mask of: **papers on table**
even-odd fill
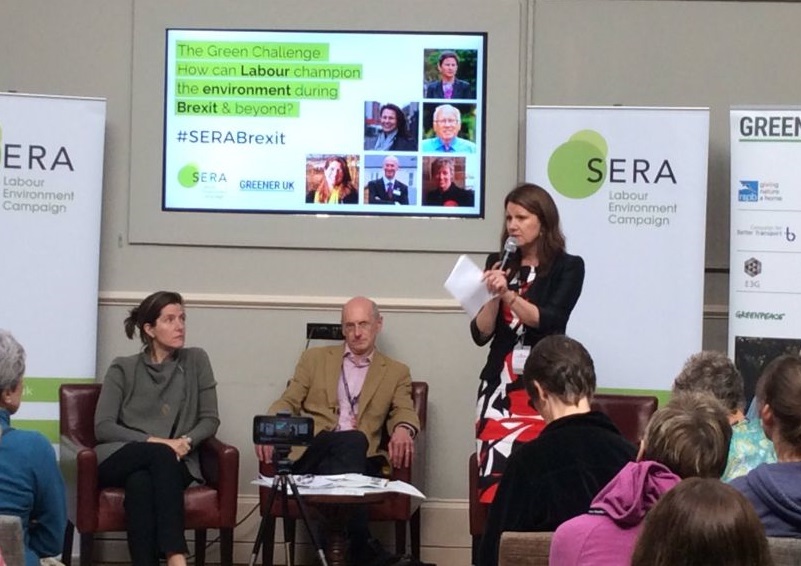
[[[460,255],[453,269],[444,284],[445,289],[457,300],[471,318],[475,317],[483,305],[493,298],[482,279],[483,272],[467,255]]]
[[[327,475],[292,475],[301,495],[329,495],[362,496],[368,493],[397,492],[424,499],[424,494],[410,484],[397,480],[391,481],[386,479],[351,473],[349,474]],[[260,475],[257,479],[250,483],[261,486],[272,487],[275,478]]]

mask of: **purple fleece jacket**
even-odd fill
[[[660,463],[652,461],[629,462],[597,495],[592,502],[588,513],[575,517],[558,527],[552,539],[549,561],[549,566],[628,566],[641,524],[647,512],[663,494],[677,484],[682,479]]]

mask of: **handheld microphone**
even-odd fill
[[[501,270],[505,270],[512,256],[514,255],[518,248],[518,244],[516,238],[509,236],[506,240],[504,244],[503,253],[500,264],[499,269]]]

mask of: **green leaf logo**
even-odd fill
[[[608,153],[608,146],[606,141],[598,132],[591,130],[582,130],[577,132],[555,150],[548,161],[548,175],[551,185],[561,194],[569,198],[580,199],[586,198],[597,192],[604,183],[607,176],[607,168],[606,157]],[[591,160],[595,160],[592,173],[587,167]]]
[[[178,174],[178,180],[181,185],[186,188],[191,188],[197,185],[198,173],[200,169],[196,164],[190,163],[181,168]]]

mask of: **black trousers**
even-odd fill
[[[301,457],[293,464],[293,474],[313,474],[326,475],[346,473],[358,473],[380,477],[384,459],[380,456],[367,458],[368,440],[361,431],[352,430],[350,431],[324,431],[319,433]],[[359,557],[365,553],[370,539],[368,511],[366,505],[355,511],[348,525],[348,534],[351,556]],[[358,557],[353,562],[358,564]]]
[[[353,430],[349,431],[323,431],[318,434],[299,460],[294,463],[292,471],[296,474],[306,474],[327,475],[347,473],[358,473],[375,476],[380,476],[382,467],[384,461],[382,457],[367,458],[368,441],[365,435],[360,431]]]
[[[184,462],[177,460],[175,453],[169,446],[159,443],[133,442],[127,444],[101,463],[97,470],[100,487],[121,487],[125,489],[125,507],[129,549],[133,566],[158,566],[160,553],[188,553],[184,533],[184,491],[191,482],[192,478]]]

